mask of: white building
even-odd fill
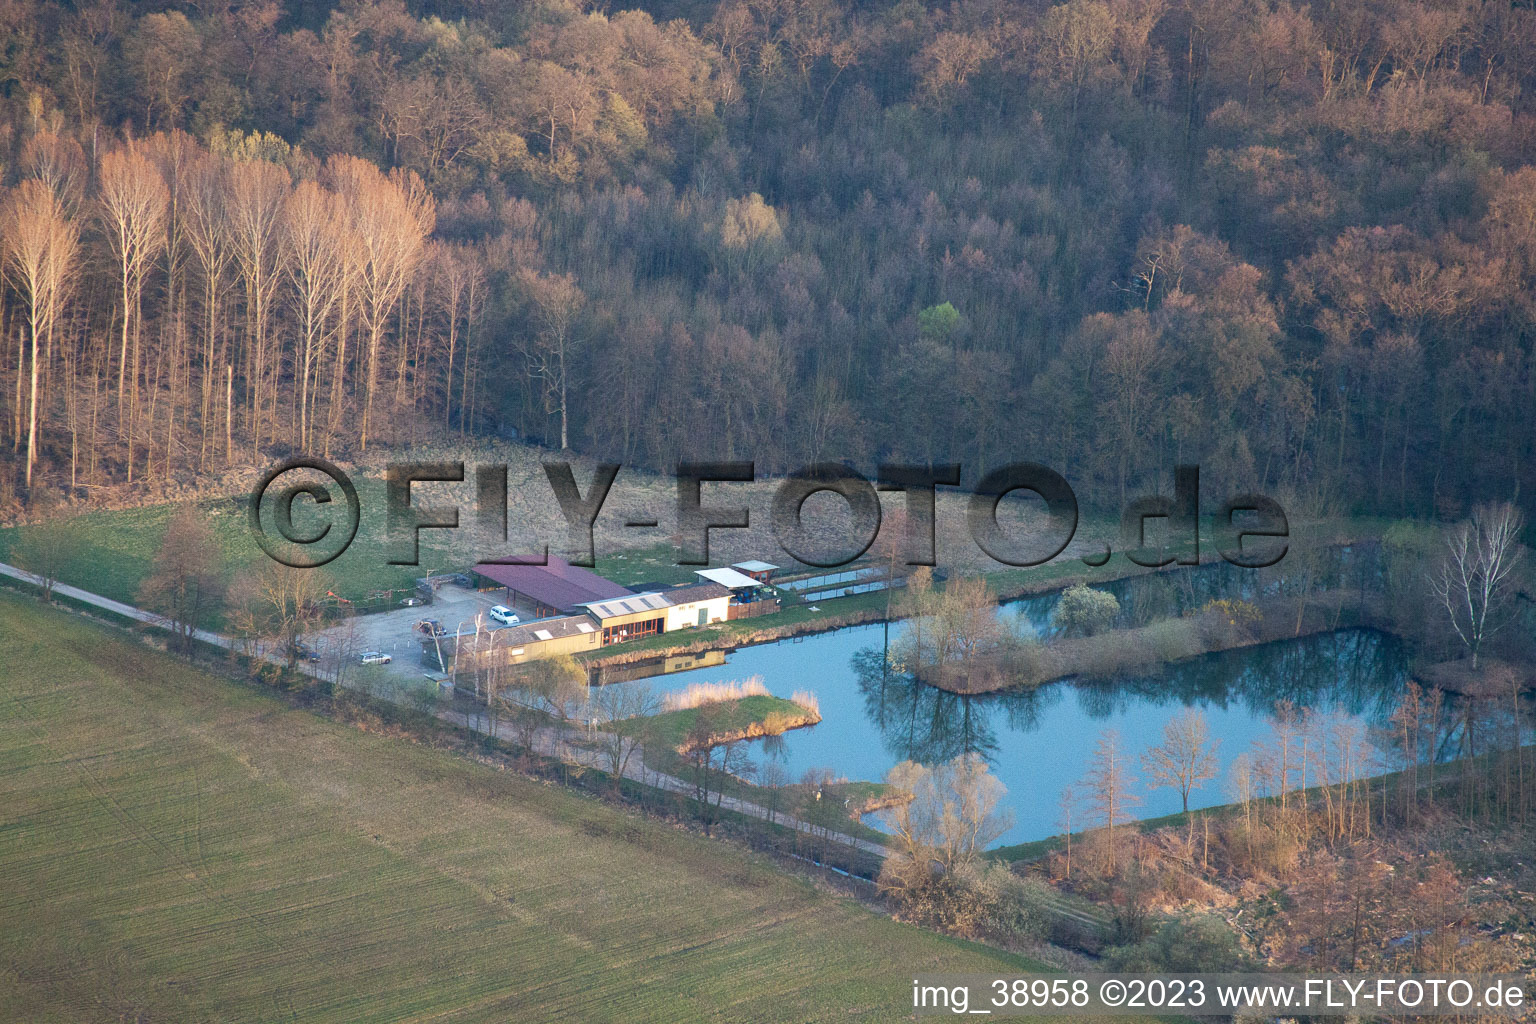
[[[728,620],[731,590],[717,583],[703,582],[663,592],[670,606],[666,610],[666,632]]]

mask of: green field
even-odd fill
[[[125,603],[136,604],[139,586],[149,573],[168,526],[180,505],[164,504],[138,508],[88,511],[70,518],[79,541],[60,575],[63,581]],[[465,560],[450,553],[448,532],[429,530],[421,532],[420,566],[390,566],[384,518],[384,485],[380,479],[359,476],[356,480],[363,518],[355,540],[341,556],[323,568],[329,584],[341,596],[358,601],[376,590],[412,588],[417,577],[436,572],[461,569]],[[248,495],[198,500],[195,505],[222,548],[226,579],[265,557],[253,539],[248,520]],[[12,549],[30,526],[0,527],[0,561],[10,562]],[[311,514],[302,502],[296,508],[296,522]]]
[[[1029,964],[892,922],[736,850],[561,789],[400,739],[366,732],[291,707],[263,692],[204,674],[95,625],[8,595],[0,600],[0,1019],[31,1021],[208,1020],[485,1020],[490,1021],[889,1020],[901,1015],[913,971],[1012,971]]]

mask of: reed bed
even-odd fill
[[[671,711],[695,708],[708,704],[737,700],[751,696],[770,696],[769,692],[760,675],[753,675],[745,680],[713,683],[692,683],[683,691],[665,694],[664,709]]]

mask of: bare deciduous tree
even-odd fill
[[[1115,830],[1116,825],[1128,819],[1128,810],[1139,802],[1139,798],[1131,791],[1135,781],[1130,769],[1129,758],[1122,748],[1118,731],[1111,729],[1103,732],[1096,744],[1090,767],[1082,782],[1093,810],[1107,831],[1110,872],[1116,869],[1117,853]]]
[[[911,800],[881,811],[882,817],[898,840],[901,854],[918,865],[937,862],[948,872],[973,863],[983,850],[1012,826],[1012,813],[998,809],[1007,789],[991,774],[983,757],[970,752],[933,768],[907,760],[891,768],[886,781],[890,786],[913,795]]]
[[[22,150],[21,161],[24,176],[37,179],[49,188],[58,199],[66,214],[72,217],[77,213],[88,174],[85,157],[81,147],[73,137],[50,131],[39,131],[28,139]]]
[[[425,241],[435,226],[435,203],[416,175],[407,174],[386,178],[374,165],[357,157],[337,156],[326,162],[326,174],[346,205],[357,248],[359,312],[367,338],[363,374],[364,395],[360,440],[365,449],[369,437],[382,343],[390,319],[424,253]]]
[[[451,421],[454,373],[460,346],[461,328],[466,336],[470,334],[478,310],[475,300],[483,288],[483,272],[473,254],[458,245],[434,245],[436,276],[439,298],[446,321],[447,347],[443,383],[443,420],[446,427]],[[464,364],[461,375],[467,383],[470,371],[468,346],[466,342]],[[460,408],[460,429],[468,429],[467,409]]]
[[[1185,708],[1164,725],[1162,743],[1146,752],[1142,761],[1143,769],[1154,784],[1177,789],[1181,795],[1183,812],[1189,812],[1189,793],[1217,775],[1216,749],[1220,742],[1211,740],[1204,715],[1195,708]]]
[[[585,298],[571,274],[542,274],[525,267],[520,277],[520,282],[536,313],[541,328],[524,347],[532,374],[544,383],[547,401],[560,416],[560,449],[569,449],[569,392],[580,336],[576,329],[576,320]]]
[[[38,448],[41,369],[51,351],[53,332],[61,314],[78,247],[78,233],[55,193],[40,180],[30,179],[19,184],[8,196],[3,211],[3,249],[5,264],[19,290],[26,295],[30,355],[26,434],[25,479],[30,489]],[[18,395],[21,390],[22,363],[18,356]]]
[[[71,559],[77,555],[80,544],[80,533],[74,521],[50,515],[46,512],[39,522],[24,528],[9,557],[16,566],[30,574],[40,591],[40,600],[50,604],[61,574]]]
[[[230,603],[237,613],[237,632],[247,632],[251,639],[265,638],[275,643],[279,654],[290,670],[298,659],[298,643],[320,617],[320,601],[327,591],[326,578],[320,570],[294,568],[262,555],[255,565],[238,576],[231,588]]]
[[[221,550],[204,514],[191,505],[186,505],[172,518],[151,570],[138,591],[141,605],[164,616],[170,624],[178,646],[183,650],[190,650],[196,629],[205,617],[222,600],[223,584]]]
[[[298,442],[301,449],[309,448],[314,376],[323,357],[328,327],[340,301],[345,264],[340,251],[347,241],[343,236],[343,208],[336,196],[313,181],[301,182],[286,201],[283,238],[286,271],[292,282],[299,325],[298,374],[300,383],[298,401]]]
[[[643,745],[642,720],[660,711],[660,701],[648,687],[623,685],[598,686],[592,700],[593,719],[599,732],[598,748],[616,789],[620,786],[636,754]]]
[[[220,344],[221,308],[232,251],[225,211],[224,163],[220,158],[209,155],[184,168],[185,179],[178,190],[183,197],[186,240],[202,284],[203,337],[201,359],[200,465],[207,456],[213,419],[214,389],[220,375],[219,367],[224,357]],[[232,410],[226,406],[225,417],[226,460],[232,455]]]
[[[1470,520],[1448,531],[1445,551],[1438,569],[1428,579],[1455,632],[1470,653],[1472,666],[1475,670],[1484,642],[1508,621],[1504,614],[1509,603],[1512,578],[1522,558],[1518,538],[1524,524],[1523,515],[1510,503],[1496,503],[1477,506]]]
[[[140,358],[140,323],[145,282],[166,242],[165,225],[170,196],[156,163],[133,146],[106,153],[100,161],[98,191],[103,225],[117,263],[120,288],[120,339],[118,361],[119,424],[125,438],[127,473],[132,480],[134,426],[138,401]]]
[[[280,221],[291,178],[285,168],[265,160],[255,159],[231,163],[228,174],[226,215],[234,260],[238,267],[245,300],[247,384],[252,450],[259,454],[267,399],[264,395],[266,377],[277,374],[279,360],[270,349],[270,332],[276,290],[281,280]]]

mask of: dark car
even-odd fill
[[[311,646],[303,641],[295,641],[293,647],[294,654],[297,659],[315,662],[321,660],[321,655]]]
[[[435,637],[447,635],[447,631],[440,621],[435,619],[426,619],[418,621],[415,625],[415,630],[429,636]]]

